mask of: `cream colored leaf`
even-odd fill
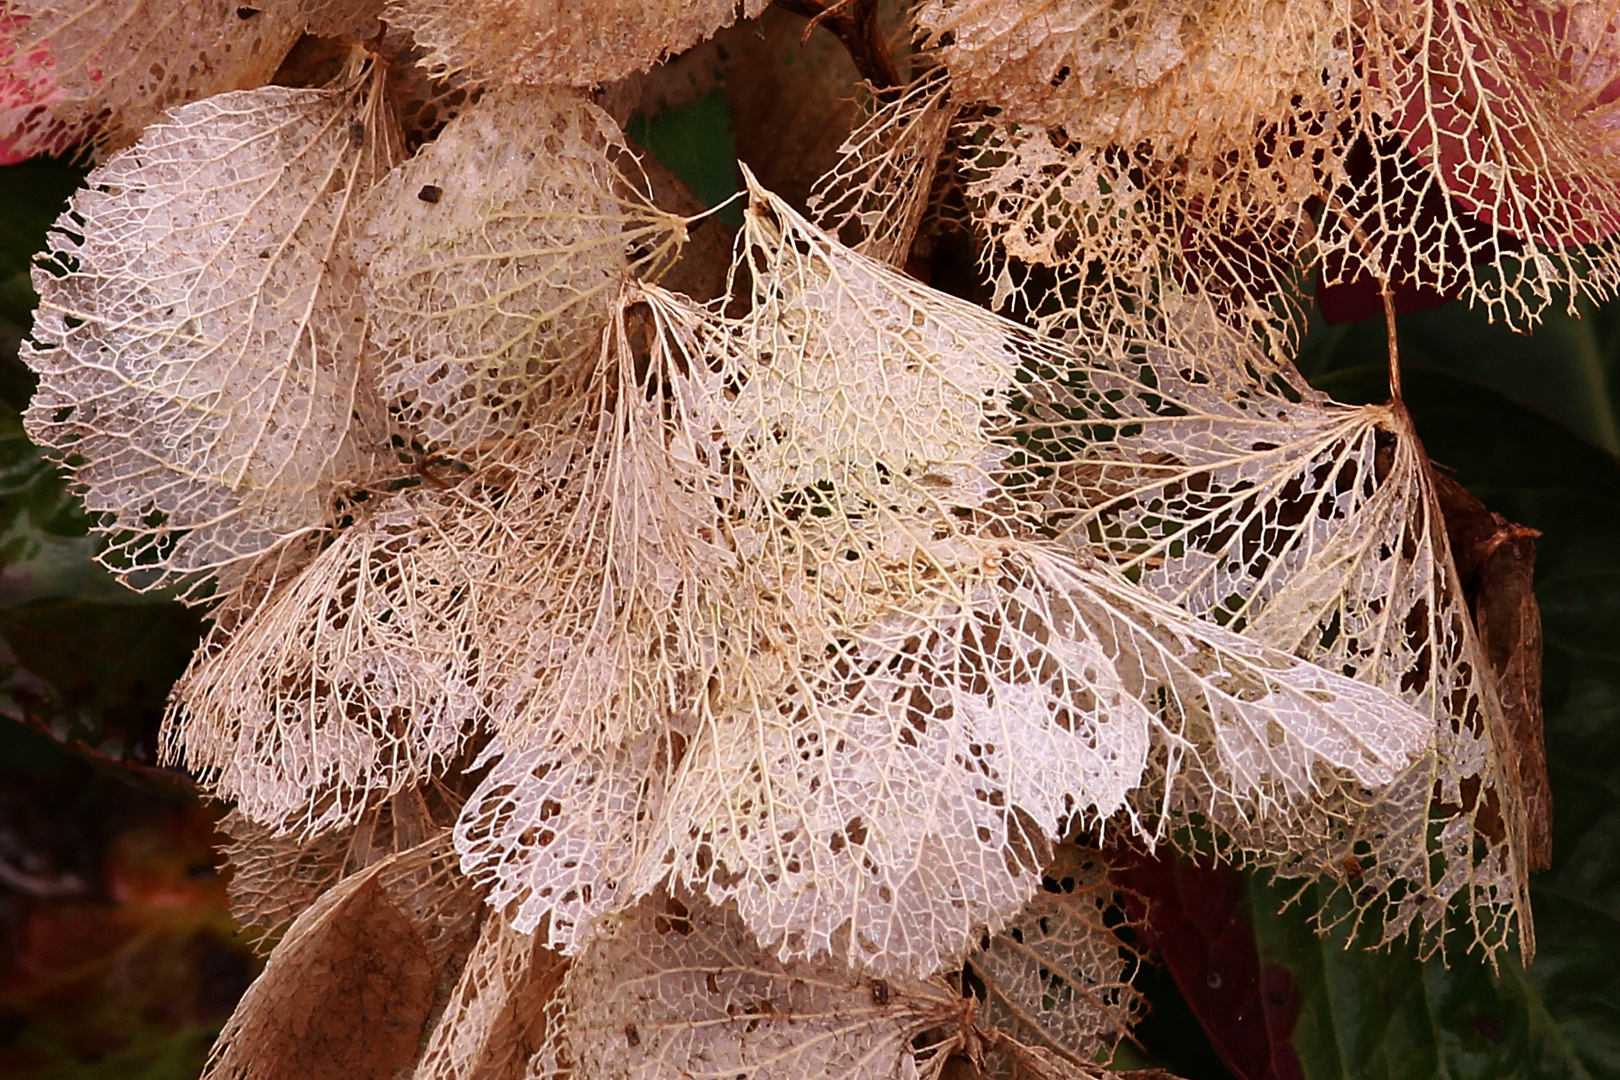
[[[948,581],[838,643],[824,659],[801,657],[801,675],[769,699],[739,702],[700,724],[666,804],[659,857],[637,878],[647,887],[672,864],[675,878],[719,901],[733,901],[750,928],[784,957],[825,955],[845,935],[851,962],[881,975],[926,974],[959,958],[982,926],[1000,927],[1036,893],[1046,845],[1080,823],[1106,820],[1122,809],[1152,760],[1173,790],[1184,769],[1205,780],[1197,786],[1243,815],[1279,814],[1314,795],[1323,778],[1340,771],[1367,785],[1387,784],[1433,738],[1426,720],[1388,695],[1197,620],[1108,575],[1028,547],[982,545],[980,572]]]
[[[571,91],[509,87],[490,92],[371,193],[366,202],[367,225],[356,255],[365,266],[372,339],[380,354],[380,386],[433,447],[463,454],[515,433],[579,374],[580,362],[595,354],[622,279],[634,268],[651,273],[668,260],[684,228],[641,201],[613,158],[636,172],[617,126],[583,95]]]
[[[727,420],[730,436],[757,486],[766,491],[791,491],[829,484],[839,497],[885,503],[899,499],[968,507],[982,503],[993,489],[992,474],[1005,452],[993,443],[991,425],[1005,412],[1019,359],[1003,328],[980,308],[931,289],[839,244],[748,177],[753,203],[746,214],[742,255],[753,291],[753,307],[742,327],[743,384]]]
[[[957,110],[951,99],[950,84],[941,67],[923,74],[890,101],[878,103],[840,147],[838,166],[818,180],[808,203],[822,228],[847,240],[858,251],[895,266],[903,266],[929,205],[937,171]]]
[[[555,739],[583,747],[617,747],[690,711],[717,663],[718,639],[743,603],[729,592],[739,560],[728,518],[741,486],[728,473],[709,417],[725,393],[694,334],[714,332],[707,312],[651,286],[630,286],[618,299],[594,363],[569,402],[556,404],[551,421],[518,440],[496,553],[503,569],[488,611],[483,656],[493,679],[495,727],[513,748]]]
[[[492,565],[480,542],[499,526],[488,516],[480,522],[475,482],[446,506],[417,490],[391,497],[341,533],[301,573],[260,601],[250,615],[236,614],[231,628],[216,627],[174,689],[164,732],[166,753],[200,775],[204,784],[250,819],[272,827],[320,831],[353,823],[376,800],[415,786],[454,759],[484,713],[477,653],[484,615],[480,588]]]
[[[590,6],[557,0],[389,0],[384,20],[410,30],[427,51],[426,63],[437,72],[464,72],[477,81],[591,87],[646,70],[666,56],[678,54],[741,16],[750,19],[761,12],[769,0],[607,0]]]
[[[654,896],[624,914],[612,917],[599,939],[574,962],[564,982],[565,1036],[580,1075],[606,1080],[648,1080],[668,1076],[729,1080],[741,1074],[768,1080],[808,1077],[891,1080],[936,1074],[953,1038],[971,1014],[971,1004],[941,983],[872,979],[839,966],[780,961],[754,944],[744,923],[728,909]]]
[[[1346,409],[1308,390],[1292,371],[1274,372],[1268,386],[1254,377],[1267,369],[1249,346],[1208,314],[1180,313],[1181,337],[1142,348],[1134,363],[1046,384],[1031,405],[1025,446],[1049,463],[1049,524],[1067,526],[1071,540],[1111,554],[1121,568],[1185,609],[1401,697],[1430,720],[1435,746],[1386,790],[1335,790],[1316,813],[1268,825],[1224,822],[1251,859],[1285,868],[1289,876],[1348,873],[1362,908],[1387,897],[1386,937],[1419,927],[1425,950],[1440,947],[1452,901],[1466,900],[1476,941],[1490,949],[1505,943],[1515,923],[1524,949],[1532,950],[1514,750],[1451,560],[1422,447],[1399,405]]]
[[[344,248],[353,207],[364,190],[400,151],[376,69],[342,89],[326,91],[271,88],[221,95],[180,109],[93,173],[56,226],[50,251],[33,276],[42,301],[23,357],[41,378],[25,421],[33,439],[74,460],[73,476],[113,542],[106,560],[137,588],[178,582],[190,589],[212,572],[325,522],[334,486],[370,473],[381,421],[360,377],[364,314],[359,297],[359,272]]]
[[[533,933],[547,946],[573,954],[589,939],[594,919],[636,899],[624,889],[639,861],[645,857],[652,826],[660,811],[677,750],[670,735],[646,733],[621,746],[592,751],[552,743],[505,751],[498,743],[490,751],[502,754],[468,804],[454,833],[464,872],[476,880],[491,882],[488,902],[507,913],[516,932]]]
[[[1078,1064],[1090,1064],[1127,1034],[1146,1011],[1146,1004],[1131,982],[1141,958],[1116,933],[1106,920],[1115,900],[1106,867],[1097,854],[1067,843],[1058,847],[1055,861],[1045,869],[1046,882],[1020,914],[968,959],[969,967],[986,984],[984,1019],[1027,1045],[1040,1046]]]
[[[66,153],[91,140],[101,150],[119,150],[131,144],[169,108],[217,94],[257,87],[267,82],[305,26],[301,0],[266,0],[247,6],[232,0],[191,0],[179,4],[161,0],[6,0],[0,7],[0,18],[15,42],[11,65],[46,63],[52,75],[53,91],[46,101],[16,117],[11,131],[14,151],[20,156]]]

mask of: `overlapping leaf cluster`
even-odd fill
[[[111,539],[105,558],[134,588],[170,587],[212,606],[213,630],[174,694],[166,750],[232,803],[240,914],[276,947],[215,1051],[213,1075],[624,1076],[938,1076],[954,1058],[1019,1076],[1089,1075],[1140,1012],[1102,844],[1173,842],[1346,885],[1358,915],[1436,947],[1459,918],[1483,948],[1531,947],[1518,757],[1450,559],[1430,468],[1400,403],[1351,410],[1314,394],[1249,332],[1271,297],[1254,277],[1195,262],[1193,237],[1240,236],[1259,260],[1295,258],[1310,204],[1348,184],[1354,138],[1416,124],[1390,103],[1422,99],[1374,46],[1416,14],[1397,4],[1358,19],[1327,5],[1104,6],[934,2],[919,8],[918,82],[891,93],[817,190],[825,231],[754,181],[721,295],[675,292],[713,279],[663,176],[581,87],[638,73],[760,4],[289,3],[236,16],[307,32],[276,86],[244,61],[156,120],[95,51],[56,27],[108,27],[100,7],[14,3],[4,16],[14,57],[72,56],[92,75],[34,99],[25,131],[67,132],[90,101],[108,155],[63,217],[35,276],[41,311],[24,356],[41,377],[28,430],[64,458]],[[955,178],[982,236],[998,303],[1018,293],[1035,329],[931,288],[899,271]],[[1501,250],[1540,251],[1569,218],[1494,216],[1470,204]],[[1194,92],[1200,77],[1263,54],[1266,93],[1231,101]],[[1355,257],[1391,281],[1379,213],[1357,211]],[[1446,184],[1448,159],[1413,136],[1406,153]],[[228,35],[199,21],[184,45],[215,57]],[[174,51],[158,32],[117,47]],[[348,994],[377,1016],[323,1009]],[[1442,248],[1448,274],[1476,271]]]

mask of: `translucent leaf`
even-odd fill
[[[597,916],[633,902],[629,878],[646,853],[677,753],[671,736],[647,732],[619,746],[590,750],[550,742],[504,752],[473,796],[456,827],[455,838],[464,872],[477,881],[490,881],[489,902],[506,913],[517,933],[533,933],[548,946],[573,954],[589,940]],[[497,742],[491,753],[503,751]]]
[[[218,624],[174,689],[164,735],[167,752],[200,776],[203,783],[250,819],[279,829],[291,825],[315,832],[349,824],[377,800],[417,785],[455,758],[483,713],[478,655],[482,621],[479,586],[493,566],[484,544],[498,525],[478,516],[477,483],[468,482],[462,499],[443,505],[421,488],[357,509],[358,523],[341,532],[306,568],[222,629]]]
[[[1450,557],[1426,458],[1402,406],[1346,408],[1301,388],[1296,373],[1277,371],[1266,386],[1247,373],[1266,370],[1258,357],[1207,313],[1182,315],[1187,331],[1168,345],[1148,345],[1113,375],[1095,371],[1041,384],[1030,405],[1027,446],[1050,462],[1049,505],[1084,509],[1053,516],[1073,541],[1107,553],[1142,585],[1197,614],[1401,697],[1427,717],[1435,731],[1434,748],[1385,791],[1344,789],[1323,800],[1320,810],[1274,828],[1226,822],[1250,857],[1294,875],[1334,874],[1353,888],[1363,909],[1388,900],[1386,937],[1420,926],[1426,949],[1438,948],[1454,898],[1468,901],[1475,939],[1490,949],[1504,944],[1515,921],[1524,949],[1532,948],[1522,862],[1524,832],[1515,753]]]
[[[984,545],[978,574],[959,573],[832,647],[821,661],[806,655],[790,685],[767,699],[741,702],[701,724],[665,804],[664,855],[643,872],[651,878],[672,859],[675,877],[719,902],[731,899],[750,928],[784,957],[822,955],[846,934],[850,961],[881,975],[930,972],[960,956],[981,926],[999,927],[1035,893],[1047,844],[1082,822],[1105,820],[1121,809],[1152,761],[1162,791],[1174,791],[1184,769],[1201,778],[1196,789],[1240,817],[1285,814],[1338,769],[1370,787],[1384,784],[1430,743],[1432,726],[1386,694],[1194,619],[1109,576],[1026,547]]]
[[[1562,2],[1523,8],[1509,4],[1470,5],[1445,0],[1430,4],[1397,4],[1371,12],[1358,41],[1370,107],[1387,126],[1364,124],[1358,149],[1368,156],[1323,220],[1324,280],[1331,282],[1364,271],[1380,281],[1415,281],[1451,293],[1462,291],[1520,327],[1566,296],[1611,294],[1620,278],[1613,239],[1620,224],[1620,143],[1614,134],[1620,121],[1620,21],[1610,7]]]
[[[427,50],[426,63],[437,72],[462,71],[481,81],[590,87],[648,69],[663,58],[681,52],[742,16],[750,19],[764,10],[767,0],[611,0],[586,7],[558,0],[519,4],[510,0],[390,0],[384,20],[409,30]]]
[[[326,521],[331,490],[340,479],[363,478],[373,467],[371,445],[380,421],[360,379],[364,318],[357,271],[344,246],[355,202],[400,151],[376,68],[343,89],[324,91],[273,87],[218,96],[183,108],[93,173],[58,224],[49,256],[34,271],[41,307],[23,357],[41,378],[26,423],[33,439],[68,456],[89,508],[107,515],[101,527],[113,537],[106,560],[138,588],[178,582],[193,590],[208,573]]]
[[[731,910],[656,896],[611,921],[597,941],[574,962],[564,982],[565,1036],[580,1075],[610,1080],[677,1075],[718,1080],[744,1074],[760,1078],[847,1077],[853,1080],[899,1080],[919,1075],[918,1058],[942,1057],[971,1013],[971,1002],[939,983],[873,979],[838,966],[779,961],[754,944],[744,923]]]
[[[852,242],[853,249],[893,265],[902,266],[928,208],[934,180],[957,110],[950,98],[950,83],[938,67],[922,75],[890,102],[880,102],[839,148],[840,159],[836,168],[818,180],[809,204],[819,223],[830,233]]]
[[[1053,863],[1046,868],[1043,887],[1016,918],[989,939],[987,945],[969,957],[969,968],[986,984],[984,1019],[1025,1044],[1043,1047],[1078,1064],[1088,1064],[1128,1033],[1147,1008],[1131,982],[1140,958],[1122,942],[1108,920],[1115,897],[1106,866],[1096,853],[1067,843],[1058,847]]]
[[[220,93],[253,88],[267,82],[305,25],[300,0],[268,0],[248,6],[232,0],[194,0],[180,5],[161,0],[8,0],[1,16],[13,44],[8,66],[49,67],[54,92],[13,114],[13,150],[20,156],[62,154],[89,140],[110,151],[130,145],[171,107]]]
[[[367,268],[366,288],[384,396],[399,404],[430,446],[464,454],[519,431],[596,350],[621,281],[631,268],[666,262],[682,228],[643,203],[610,157],[629,158],[617,126],[581,94],[560,90],[504,88],[486,95],[371,193],[366,204],[367,225],[356,255]]]

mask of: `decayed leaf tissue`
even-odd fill
[[[1609,295],[1620,272],[1620,18],[1611,5],[1393,0],[947,0],[776,4],[841,41],[871,83],[838,88],[862,104],[834,165],[796,208],[745,169],[735,238],[619,127],[615,104],[672,93],[757,25],[764,0],[556,2],[0,0],[0,151],[76,153],[96,163],[35,264],[39,314],[22,354],[40,379],[26,428],[64,464],[107,538],[102,560],[128,584],[206,605],[213,627],[172,696],[163,750],[227,803],[237,912],[271,957],[216,1046],[209,1076],[913,1078],[971,1069],[1050,1080],[1101,1075],[1144,1010],[1131,981],[1141,957],[1109,873],[1111,853],[1184,850],[1330,884],[1376,941],[1533,954],[1526,874],[1543,859],[1544,783],[1469,610],[1438,479],[1404,409],[1392,346],[1390,402],[1352,409],[1309,389],[1290,363],[1308,282],[1372,290],[1392,319],[1401,289],[1434,288],[1527,323],[1559,295]]]

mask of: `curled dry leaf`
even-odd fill
[[[10,70],[0,79],[32,81],[29,73],[49,72],[49,92],[6,110],[12,150],[18,157],[65,154],[90,141],[102,150],[118,150],[131,144],[169,108],[213,95],[260,86],[269,79],[305,26],[301,0],[263,0],[247,7],[234,0],[193,0],[179,5],[162,0],[7,0],[0,8],[0,40],[9,39],[9,57],[0,49],[0,63]]]
[[[1382,791],[1345,788],[1272,823],[1218,820],[1251,858],[1294,876],[1339,876],[1360,910],[1383,907],[1386,938],[1417,928],[1427,950],[1441,946],[1453,899],[1466,902],[1474,940],[1491,950],[1505,944],[1515,923],[1525,954],[1534,950],[1525,891],[1523,805],[1518,788],[1516,753],[1449,554],[1429,466],[1406,413],[1397,405],[1344,408],[1309,390],[1292,370],[1269,368],[1248,343],[1197,308],[1180,311],[1167,344],[1145,344],[1113,369],[1071,370],[1065,380],[1033,384],[1022,440],[1029,453],[1029,503],[1059,508],[1048,520],[1077,545],[1109,554],[1118,567],[1179,607],[1400,697],[1430,720],[1433,749]],[[1194,799],[1182,812],[1208,814],[1211,807]]]
[[[665,57],[679,53],[739,18],[755,18],[766,6],[769,0],[605,0],[599,4],[581,5],[560,0],[389,0],[384,21],[408,29],[426,51],[425,64],[438,73],[460,72],[479,82],[591,87],[649,69]]]
[[[364,324],[357,269],[345,248],[355,203],[400,154],[398,131],[383,95],[381,71],[373,67],[339,90],[300,90],[272,87],[221,95],[181,108],[94,172],[55,227],[51,250],[33,273],[41,304],[23,357],[41,379],[25,420],[31,438],[69,458],[89,509],[106,515],[100,527],[112,537],[105,560],[137,589],[178,583],[193,596],[210,573],[325,522],[334,486],[370,473],[382,421],[360,377]]]
[[[415,1060],[422,1030],[434,1005],[439,979],[465,954],[478,903],[469,886],[446,861],[447,845],[441,837],[387,858],[342,881],[301,914],[272,953],[264,971],[244,995],[215,1046],[204,1077],[240,1079],[292,1077],[337,1078],[370,1077],[384,1080]]]
[[[366,203],[367,224],[356,255],[367,268],[366,290],[383,391],[433,449],[475,457],[516,432],[580,375],[581,362],[594,356],[623,278],[633,271],[655,276],[685,234],[680,222],[649,205],[622,136],[610,118],[578,91],[509,87],[492,91],[450,123],[434,141],[373,190]]]
[[[230,866],[229,889],[232,918],[255,937],[254,946],[263,951],[274,945],[288,925],[330,888],[347,876],[387,857],[415,847],[441,834],[454,820],[464,798],[453,790],[437,784],[405,792],[364,813],[354,825],[316,835],[282,831],[256,823],[237,810],[227,814],[218,828],[229,840],[220,850]]]

